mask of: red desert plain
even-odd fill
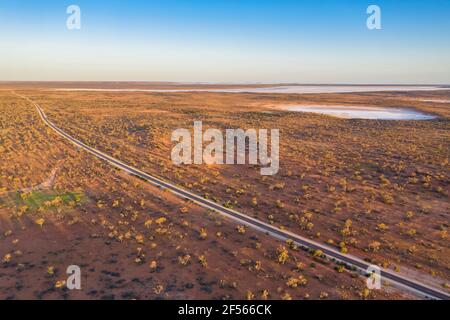
[[[424,298],[419,293],[400,287],[390,280],[382,278],[382,289],[368,289],[365,275],[353,266],[331,258],[325,250],[301,245],[291,239],[281,239],[161,187],[156,186],[128,171],[120,169],[70,141],[46,123],[38,112],[37,104],[54,126],[86,145],[143,172],[214,203],[281,231],[298,235],[344,256],[353,257],[446,294],[450,292],[450,251],[448,233],[449,226],[450,88],[419,86],[301,86],[293,84],[257,85],[122,82],[1,82],[0,91],[0,299],[368,299],[387,299]],[[203,129],[262,128],[279,130],[279,171],[274,175],[260,175],[260,166],[248,164],[235,165],[207,164],[177,165],[171,161],[172,132],[179,128],[192,129],[194,121],[202,121]],[[81,270],[82,290],[68,290],[66,267],[77,264]]]

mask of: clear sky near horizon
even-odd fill
[[[26,1],[0,0],[0,80],[60,80],[238,82],[361,83],[450,84],[450,0],[293,0],[225,0],[95,1],[91,0],[69,1]],[[381,9],[382,30],[370,30],[366,27],[367,7],[376,3]],[[67,30],[67,6],[75,4],[81,8],[81,30]]]

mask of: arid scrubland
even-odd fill
[[[87,143],[149,173],[159,176],[215,201],[275,225],[309,237],[381,265],[444,287],[448,287],[450,256],[448,237],[449,207],[449,104],[422,102],[425,98],[448,99],[449,91],[431,92],[335,94],[306,95],[191,93],[32,92],[30,96],[43,106],[48,115],[58,126]],[[192,128],[193,120],[202,120],[204,128],[280,128],[280,172],[274,176],[260,176],[258,166],[240,165],[207,165],[173,166],[170,159],[171,133],[176,128]],[[303,103],[344,104],[415,108],[436,114],[441,118],[431,121],[401,121],[347,120],[312,114],[279,111],[279,106]]]
[[[101,299],[213,299],[323,299],[398,298],[403,296],[393,290],[371,291],[365,289],[365,280],[354,273],[321,258],[319,253],[312,254],[236,224],[117,170],[66,142],[43,124],[31,103],[6,90],[0,92],[0,297],[4,299],[69,299],[78,298]],[[233,103],[235,96],[207,95],[147,95],[75,94],[28,91],[21,93],[39,102],[53,122],[83,141],[134,165],[261,219],[325,241],[333,238],[337,246],[343,240],[349,251],[360,252],[378,239],[381,243],[374,257],[387,260],[402,248],[388,248],[387,242],[418,247],[414,254],[401,256],[422,263],[424,269],[431,267],[442,275],[448,264],[438,259],[432,264],[424,260],[428,254],[445,255],[447,248],[440,237],[445,229],[446,212],[437,210],[448,205],[447,194],[434,190],[447,182],[447,172],[442,168],[440,181],[433,170],[447,145],[431,154],[413,153],[412,157],[430,158],[422,170],[432,177],[424,187],[421,170],[416,172],[417,181],[412,186],[421,192],[420,200],[430,205],[427,212],[406,206],[408,191],[402,199],[391,188],[398,182],[386,171],[385,176],[393,181],[387,186],[380,186],[371,166],[358,169],[368,191],[359,189],[358,179],[348,176],[346,185],[339,176],[349,174],[342,161],[346,155],[326,146],[331,136],[324,136],[322,125],[345,128],[345,124],[328,119],[294,114],[241,111],[256,100],[252,97],[243,97],[244,104]],[[278,125],[285,136],[292,134],[291,140],[283,141],[282,173],[278,176],[263,179],[252,167],[172,167],[170,163],[170,131],[179,126],[188,126],[197,117],[217,127]],[[73,264],[80,266],[82,271],[82,291],[65,289],[66,267]],[[379,188],[394,196],[394,204],[378,203]],[[447,133],[446,122],[423,126],[441,127],[442,133],[434,132],[436,139]],[[418,229],[416,234],[395,234],[396,230]],[[383,222],[389,227],[376,232],[370,228]],[[372,208],[371,212],[354,212],[361,206]],[[357,197],[368,196],[368,203],[358,203]],[[431,225],[422,226],[424,220],[432,218]],[[317,136],[324,141],[316,144]],[[382,208],[391,208],[388,214]],[[414,214],[408,217],[409,208]]]

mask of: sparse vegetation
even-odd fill
[[[328,244],[343,252],[386,262],[392,269],[402,265],[419,266],[418,272],[432,273],[436,279],[448,277],[448,188],[449,128],[447,118],[419,123],[411,122],[350,121],[306,114],[273,111],[269,114],[261,111],[262,105],[309,102],[338,102],[395,106],[404,95],[368,94],[312,95],[308,97],[240,94],[133,94],[133,100],[129,94],[31,91],[25,93],[41,104],[50,118],[63,129],[86,143],[150,173],[155,174],[219,203],[276,226]],[[308,253],[289,243],[282,243],[246,227],[238,225],[119,171],[75,148],[44,127],[27,101],[2,91],[0,95],[0,152],[2,156],[0,182],[0,252],[2,271],[11,282],[0,288],[0,296],[6,297],[17,281],[25,281],[37,274],[43,275],[40,281],[15,295],[36,298],[64,298],[65,290],[47,291],[56,287],[64,288],[62,262],[71,256],[82,257],[91,281],[102,289],[86,288],[85,298],[101,298],[109,292],[116,298],[121,298],[125,287],[137,298],[176,297],[275,299],[335,299],[345,292],[347,298],[361,299],[396,298],[398,293],[364,292],[364,279],[349,276],[344,267],[324,261],[321,251]],[[281,170],[277,176],[261,177],[258,170],[250,166],[173,166],[170,160],[170,133],[174,128],[190,127],[198,115],[204,116],[204,127],[281,128]],[[28,262],[41,261],[45,255],[47,263],[28,268]],[[95,259],[82,254],[78,246],[95,253]],[[447,111],[441,107],[435,111],[447,117]]]

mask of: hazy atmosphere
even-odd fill
[[[90,80],[244,82],[351,83],[450,83],[450,32],[450,1],[376,1],[382,9],[382,30],[369,30],[366,26],[368,1],[304,1],[190,1],[176,0],[154,1],[128,1],[126,6],[120,1],[76,1],[81,10],[81,29],[68,31],[66,9],[73,1],[21,1],[1,0],[0,5],[0,80]]]

